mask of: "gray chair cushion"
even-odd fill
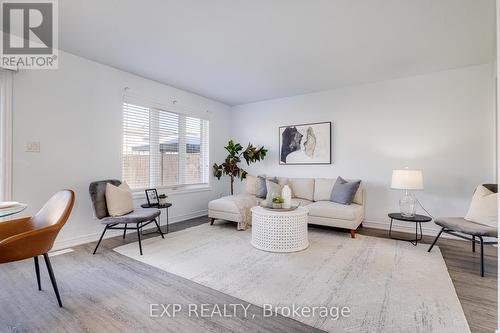
[[[106,217],[100,220],[102,224],[122,224],[133,223],[148,222],[154,219],[160,215],[160,210],[155,208],[137,208],[132,212],[128,214],[122,216],[114,217]]]
[[[435,223],[440,226],[455,231],[475,236],[479,236],[498,237],[498,229],[493,227],[469,221],[459,217],[446,217],[444,218],[439,218],[435,219]]]
[[[106,184],[111,183],[112,185],[119,186],[121,183],[121,181],[114,179],[108,179],[110,180],[105,180],[93,182],[89,185],[89,191],[94,210],[95,216],[99,219],[110,216],[107,209],[107,206],[105,194],[106,190]]]

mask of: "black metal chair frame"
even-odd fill
[[[123,235],[124,240],[126,235],[127,230],[136,230],[137,232],[140,255],[143,255],[141,240],[141,233],[143,228],[151,223],[155,223],[160,234],[163,239],[165,234],[163,234],[159,225],[155,217],[154,219],[147,222],[141,222],[133,223],[137,225],[136,227],[127,227],[128,223],[125,223],[125,227],[116,227],[116,226],[124,223],[115,223],[106,225],[93,252],[95,254],[107,230],[124,230]]]
[[[54,273],[51,264],[49,257],[47,253],[44,253],[43,255],[49,275],[51,282],[53,288],[58,302],[59,307],[62,307],[62,303]],[[42,289],[41,285],[40,272],[38,256],[34,256],[35,269],[36,277],[37,278],[38,290],[41,291]]]
[[[497,244],[497,241],[484,241],[483,236],[477,236],[471,235],[471,237],[447,228],[443,226],[438,234],[430,247],[429,246],[428,252],[430,252],[443,232],[472,242],[472,252],[475,252],[475,245],[480,243],[480,247],[481,253],[480,251],[481,267],[481,277],[484,277],[484,245],[493,244]],[[475,239],[479,237],[479,241]]]

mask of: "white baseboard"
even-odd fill
[[[102,232],[102,231],[99,232],[60,240],[56,240],[53,247],[53,251],[63,249],[70,247],[92,242],[96,242],[99,238]],[[207,215],[209,210],[200,210],[183,215],[175,216],[169,216],[169,225],[191,219]],[[112,230],[105,233],[104,239],[106,239],[122,234],[122,231]],[[157,226],[152,225],[143,229],[146,230]],[[163,217],[162,222],[162,227],[167,222]]]

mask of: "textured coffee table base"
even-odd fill
[[[285,212],[275,212],[267,210],[261,207],[252,207],[252,239],[251,244],[258,249],[271,252],[294,252],[306,249],[309,245],[307,234],[307,210],[301,207],[293,211]]]

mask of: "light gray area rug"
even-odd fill
[[[309,229],[310,248],[300,252],[287,254],[270,253],[255,249],[250,244],[252,230],[236,231],[234,224],[222,224],[211,226],[207,224],[166,235],[166,240],[160,237],[143,240],[144,256],[139,256],[137,242],[114,249],[119,253],[256,305],[271,304],[275,306],[310,306],[349,307],[351,313],[349,317],[336,320],[322,316],[289,316],[309,325],[332,332],[470,332],[467,322],[441,254],[438,248],[427,254],[427,245],[414,246],[407,242],[358,235],[352,240],[348,234],[327,230]]]

